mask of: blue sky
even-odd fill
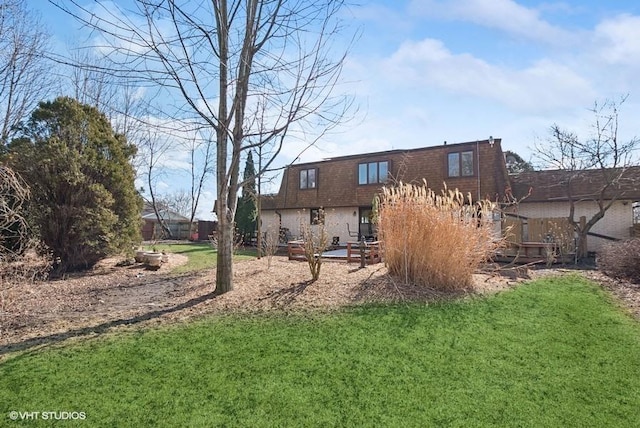
[[[529,160],[534,143],[543,143],[549,134],[549,127],[555,123],[587,139],[594,116],[588,111],[594,103],[629,95],[620,112],[620,135],[623,140],[637,136],[640,108],[640,2],[624,0],[593,1],[435,0],[363,1],[343,12],[351,30],[360,33],[347,59],[341,89],[353,94],[359,109],[355,118],[335,133],[328,135],[298,159],[304,162],[340,155],[396,149],[411,148],[485,139],[491,136],[503,139],[503,149],[515,151]],[[61,49],[75,39],[80,42],[84,36],[72,19],[59,12],[45,0],[37,0],[32,3],[54,35],[54,45]],[[291,163],[299,154],[298,146],[291,143],[283,152],[280,163]],[[175,186],[179,180],[170,179],[164,184]],[[213,200],[206,200],[203,206],[211,206]],[[199,217],[208,217],[207,209]]]

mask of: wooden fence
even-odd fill
[[[572,258],[575,253],[575,238],[573,228],[567,218],[541,218],[507,217],[502,221],[502,232],[508,246],[502,250],[501,255],[508,259],[513,259],[524,262],[549,262],[567,261]]]

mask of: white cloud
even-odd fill
[[[216,194],[212,191],[203,191],[200,197],[198,208],[196,213],[196,217],[200,220],[212,220],[215,218],[215,214],[213,212],[214,203],[216,199]]]
[[[171,185],[164,181],[159,181],[155,183],[155,189],[161,191],[166,191],[171,188]]]
[[[545,59],[540,60],[523,69],[512,69],[493,64],[465,53],[455,54],[449,51],[440,40],[426,39],[419,42],[406,42],[383,64],[388,76],[392,76],[396,83],[414,87],[416,91],[434,87],[444,89],[452,93],[469,95],[495,101],[522,112],[538,112],[574,106],[578,103],[588,103],[595,98],[595,94],[588,81],[568,66]]]
[[[557,44],[572,43],[577,40],[577,35],[564,29],[553,25],[541,18],[538,10],[523,6],[512,0],[413,0],[410,4],[410,12],[417,14],[471,22],[481,26],[496,29],[529,40],[535,40],[555,45]]]
[[[99,1],[83,10],[81,15],[83,19],[101,29],[100,33],[93,38],[94,47],[101,54],[107,56],[116,51],[123,52],[127,54],[144,54],[148,50],[135,34],[132,30],[136,28],[143,28],[145,23],[141,20],[133,16],[127,16],[126,14],[118,4],[112,1]]]
[[[636,16],[625,14],[603,21],[597,25],[594,31],[594,38],[597,48],[600,57],[609,64],[616,64],[640,66],[640,16]]]

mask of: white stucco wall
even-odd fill
[[[358,223],[359,219],[357,206],[352,208],[333,208],[325,210],[325,223],[330,240],[334,237],[339,237],[339,242],[344,243],[357,240]],[[298,239],[301,235],[301,224],[310,225],[310,212],[307,210],[279,210],[280,215],[276,214],[274,210],[264,210],[262,213],[262,229],[264,233],[270,228],[277,231],[279,226],[289,229],[293,239]],[[354,236],[348,235],[350,230]],[[347,222],[350,226],[348,231]]]
[[[630,238],[630,229],[633,223],[632,203],[625,201],[616,201],[606,213],[604,218],[599,221],[591,230],[592,232],[621,239],[626,239]],[[528,203],[525,201],[519,204],[518,214],[530,218],[568,217],[569,212],[569,206],[568,202],[558,202]],[[584,202],[577,204],[575,218],[578,219],[582,216],[586,217],[588,221],[597,210],[596,202]],[[587,245],[588,251],[599,251],[602,245],[612,242],[601,238],[590,236],[587,239]]]
[[[350,207],[346,208],[336,208],[328,209],[325,213],[325,222],[330,240],[334,237],[339,237],[339,241],[342,245],[349,241],[358,241],[357,233],[359,225],[359,211],[358,207]],[[281,221],[280,227],[289,229],[293,239],[298,239],[301,235],[301,228],[300,230],[301,219],[308,225],[310,222],[310,214],[308,210],[279,210],[280,216],[276,214],[274,210],[263,210],[262,215],[262,229],[264,233],[271,228],[271,230],[278,230],[278,222]],[[501,236],[501,223],[499,214],[490,220],[493,224],[493,230],[494,234],[497,239]]]

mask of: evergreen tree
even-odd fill
[[[239,197],[235,218],[236,226],[238,234],[243,242],[248,242],[256,231],[256,199],[257,195],[256,184],[256,175],[255,166],[253,159],[252,152],[248,151],[243,177],[244,184],[242,188],[242,193],[240,199]]]
[[[29,221],[34,229],[38,231],[43,242],[51,249],[56,260],[57,273],[89,268],[106,255],[129,252],[140,239],[140,216],[142,201],[135,188],[134,180],[135,174],[130,162],[136,151],[135,146],[128,144],[124,136],[115,133],[105,115],[95,108],[66,97],[61,97],[51,102],[41,102],[28,121],[21,126],[21,137],[13,140],[9,147],[7,161],[24,179],[31,188],[32,197],[29,209]]]
[[[534,171],[533,165],[529,162],[525,161],[521,156],[516,153],[508,150],[504,152],[504,153],[507,170],[509,174],[517,174],[528,171]]]

